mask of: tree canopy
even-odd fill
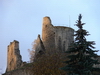
[[[68,50],[65,52],[68,54],[67,58],[68,56],[68,60],[64,62],[68,65],[65,65],[67,66],[60,68],[64,70],[69,74],[67,75],[92,75],[93,71],[99,70],[99,68],[94,67],[95,64],[99,64],[98,60],[96,58],[99,56],[96,54],[97,50],[92,50],[96,47],[92,46],[95,44],[94,41],[87,41],[86,36],[90,35],[89,34],[89,32],[84,29],[83,30],[83,25],[84,25],[86,24],[81,22],[82,16],[81,14],[80,14],[76,23],[76,25],[78,28],[77,32],[76,30],[74,35],[75,37],[75,38],[74,42],[70,45]]]

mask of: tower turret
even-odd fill
[[[54,40],[55,36],[54,27],[51,23],[51,19],[48,17],[44,17],[43,19],[42,32],[42,40],[45,47],[45,49],[50,49],[55,47],[55,38]]]
[[[11,45],[8,45],[7,58],[7,71],[6,69],[7,73],[9,71],[11,71],[20,67],[21,67],[22,63],[22,58],[20,54],[19,46],[19,42],[15,40],[14,41],[9,44]]]

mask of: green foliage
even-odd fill
[[[68,56],[67,56],[69,60],[65,61],[66,65],[67,64],[66,66],[61,68],[61,69],[65,70],[68,74],[69,75],[92,75],[92,72],[97,70],[100,68],[96,68],[92,66],[95,64],[100,64],[97,62],[99,61],[95,59],[99,56],[94,52],[97,52],[97,50],[92,50],[94,49],[93,45],[96,44],[92,41],[87,41],[85,37],[86,36],[88,36],[89,35],[87,31],[83,29],[83,25],[86,24],[81,22],[82,17],[81,14],[80,14],[76,23],[76,25],[79,29],[76,31],[75,32],[75,36],[74,34],[75,38],[74,44],[73,42],[69,47],[68,51],[65,52],[68,53]]]

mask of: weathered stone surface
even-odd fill
[[[46,50],[49,49],[56,47],[55,46],[55,34],[53,25],[51,23],[51,19],[48,17],[44,17],[43,19],[42,32],[42,40]]]
[[[53,48],[60,49],[58,50],[66,51],[67,50],[69,45],[73,40],[74,38],[73,39],[74,31],[72,28],[63,26],[53,26],[51,23],[51,19],[49,17],[45,17],[43,18],[42,33],[42,40],[44,45],[46,49],[47,50]]]
[[[35,49],[35,55],[36,59],[39,55],[41,55],[45,53],[45,49],[42,41],[40,37],[40,35],[38,35],[38,37],[36,41],[37,45]]]
[[[14,41],[9,44],[11,45],[8,45],[7,58],[7,71],[6,69],[7,73],[9,71],[11,71],[20,67],[21,67],[22,62],[22,58],[20,54],[19,46],[19,42],[15,40]]]
[[[69,45],[71,44],[69,43],[72,43],[74,39],[73,34],[74,36],[74,30],[72,28],[63,26],[54,26],[55,31],[54,29],[55,33],[55,47],[60,50],[65,51],[67,50]]]

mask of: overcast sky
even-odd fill
[[[51,18],[52,22],[52,24],[58,26],[56,25],[65,26],[69,26],[77,30],[77,27],[75,26],[74,25],[77,19],[79,14],[81,13],[83,15],[82,22],[86,23],[86,25],[84,27],[91,35],[87,37],[88,40],[95,41],[96,45],[95,46],[97,50],[100,50],[100,40],[99,42],[100,34],[100,0],[0,0],[0,67],[2,70],[2,72],[5,72],[6,67],[7,53],[7,46],[14,40],[15,40],[19,41],[20,51],[20,52],[22,56],[22,60],[25,61],[29,61],[29,56],[28,49],[31,49],[32,47],[32,42],[36,39],[38,34],[41,34],[42,30],[42,19],[43,17],[48,16]],[[100,52],[97,53],[100,55]]]

